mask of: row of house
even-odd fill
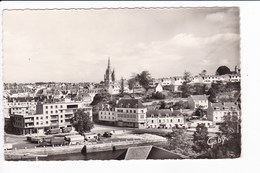
[[[102,108],[104,109],[99,110],[98,117],[99,121],[109,124],[117,126],[131,127],[136,128],[163,128],[184,127],[193,127],[197,123],[204,123],[208,127],[224,122],[224,116],[229,114],[234,115],[240,118],[241,114],[240,110],[237,104],[233,102],[219,103],[212,103],[207,101],[207,96],[203,95],[198,96],[191,96],[188,100],[189,105],[191,109],[195,111],[196,108],[201,108],[206,110],[207,114],[205,120],[186,122],[184,117],[181,111],[176,111],[168,109],[162,109],[148,110],[147,107],[142,104],[141,100],[137,99],[120,99],[114,108],[107,104]]]
[[[241,76],[238,74],[228,74],[224,75],[198,75],[190,77],[190,83],[193,84],[197,83],[208,84],[215,83],[219,81],[224,82],[240,82],[241,80]],[[182,85],[184,81],[185,81],[183,76],[177,76],[173,77],[165,78],[152,79],[150,83],[151,88],[152,87],[157,86],[155,85],[159,83],[163,86],[167,86],[172,85],[177,87],[178,86]]]
[[[140,99],[120,99],[114,108],[109,105],[105,105],[107,106],[100,110],[98,115],[100,121],[106,123],[118,126],[120,126],[138,128],[171,128],[179,124],[183,125],[184,123],[184,118],[179,111],[173,112],[169,110],[147,110],[147,109],[142,103]]]

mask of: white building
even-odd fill
[[[115,111],[115,108],[113,108],[109,105],[107,105],[107,106],[101,109],[98,113],[99,118],[98,116],[99,121],[105,122],[105,123],[113,125],[117,125],[117,115]]]
[[[61,102],[59,103],[40,103],[36,105],[36,114],[31,115],[33,114],[25,115],[17,114],[13,115],[14,117],[14,127],[16,127],[18,133],[22,134],[35,133],[35,132],[40,133],[44,133],[44,131],[51,129],[59,128],[61,129],[67,127],[72,127],[71,120],[73,118],[74,114],[78,109],[82,109],[89,114],[92,119],[92,107],[88,106],[89,105],[84,102]]]
[[[204,109],[207,109],[208,107],[208,96],[204,95],[190,95],[188,98],[188,104],[190,109],[195,109],[200,107]]]
[[[241,114],[240,110],[237,104],[233,102],[224,102],[222,103],[209,103],[209,106],[207,112],[207,119],[211,121],[215,124],[217,124],[223,122],[223,117],[230,114],[231,115],[238,116],[239,119],[241,115]]]
[[[115,110],[117,118],[117,125],[119,126],[123,126],[139,128],[146,128],[146,124],[145,123],[146,119],[146,115],[147,109],[141,102],[141,100],[137,99],[120,99],[115,108]]]
[[[168,109],[163,109],[159,110],[148,110],[146,114],[146,122],[147,128],[169,128],[178,127],[184,125],[184,118],[180,112],[178,111],[174,111],[174,112]]]

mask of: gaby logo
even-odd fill
[[[219,144],[223,145],[224,143],[227,139],[227,137],[223,135],[224,136],[215,136],[209,137],[208,141],[207,139],[207,144],[211,146],[212,149],[214,147],[214,145]]]

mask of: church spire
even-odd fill
[[[110,68],[110,57],[108,57],[108,68]]]

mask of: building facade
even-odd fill
[[[146,128],[146,116],[147,108],[143,105],[139,99],[120,99],[114,108],[110,107],[106,107],[104,108],[99,111],[99,120],[103,122],[112,124],[118,126],[128,127],[139,128]]]
[[[18,114],[14,114],[14,124],[13,124],[19,134],[43,133],[46,131],[50,129],[54,129],[59,128],[61,129],[67,127],[72,127],[71,120],[73,118],[74,114],[78,109],[82,109],[89,114],[92,119],[92,107],[88,106],[89,105],[84,102],[62,102],[60,103],[38,103],[36,107],[36,114],[24,115]]]
[[[240,120],[241,112],[237,104],[238,103],[230,102],[224,102],[222,103],[209,103],[209,106],[207,112],[207,119],[211,121],[215,124],[218,124],[223,122],[224,120],[224,116],[228,115],[232,115],[237,116]]]
[[[200,107],[204,109],[207,109],[208,107],[208,96],[204,95],[190,95],[188,98],[188,105],[190,109],[195,109]]]
[[[147,128],[167,128],[171,129],[171,128],[183,126],[185,122],[184,123],[184,118],[180,112],[178,111],[172,111],[168,109],[164,109],[166,110],[148,110],[146,116],[147,114],[146,122]]]

